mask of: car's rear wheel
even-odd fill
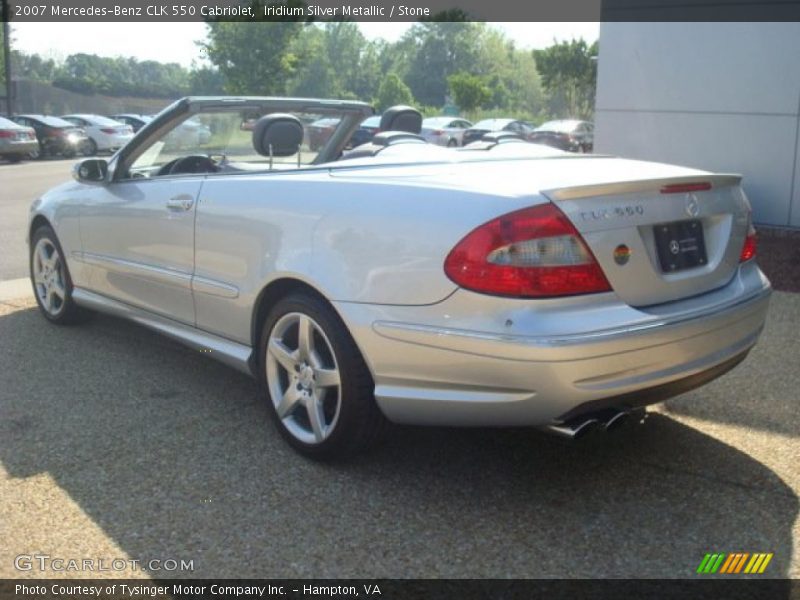
[[[7,160],[11,163],[18,163],[23,159],[23,155],[19,154],[12,154],[7,156]]]
[[[281,433],[291,446],[308,457],[321,460],[342,458],[367,448],[378,440],[387,422],[373,399],[374,384],[370,373],[350,334],[336,313],[321,299],[307,293],[296,293],[281,299],[270,312],[263,327],[260,348],[260,372],[262,383],[268,397],[272,415]]]
[[[31,239],[30,264],[30,275],[36,301],[43,315],[51,322],[61,325],[72,324],[84,321],[92,313],[76,305],[72,297],[73,285],[62,249],[52,228],[48,226],[42,226],[35,231]]]
[[[93,139],[89,138],[82,146],[81,151],[84,156],[92,156],[97,154],[98,148],[96,143]]]

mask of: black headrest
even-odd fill
[[[422,116],[420,112],[409,106],[400,105],[389,108],[385,111],[381,117],[380,126],[380,131],[401,131],[418,134],[420,133],[422,126]]]
[[[302,143],[304,132],[301,121],[293,115],[285,113],[272,113],[259,118],[253,129],[252,139],[255,150],[261,155],[279,157],[291,156],[297,153]]]

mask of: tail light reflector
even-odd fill
[[[478,227],[459,242],[446,258],[444,268],[448,277],[463,288],[478,292],[505,296],[531,298],[564,296],[611,291],[611,287],[596,260],[576,229],[563,213],[554,204],[545,204],[506,214]]]
[[[711,189],[711,182],[693,182],[687,183],[671,184],[663,186],[660,191],[663,194],[684,193],[696,191],[707,191]]]
[[[757,238],[754,226],[750,223],[748,230],[748,232],[743,245],[740,256],[740,263],[742,263],[752,259],[756,256],[757,246]]]
[[[16,136],[16,132],[9,130],[0,130],[0,138],[12,138]]]

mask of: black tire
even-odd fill
[[[6,157],[9,162],[12,163],[18,163],[23,159],[23,155],[19,154],[11,154]]]
[[[284,439],[299,453],[311,459],[323,461],[343,459],[368,449],[381,439],[389,423],[377,407],[374,396],[374,383],[370,372],[360,352],[346,327],[334,310],[321,299],[309,293],[295,292],[277,302],[270,311],[263,326],[259,346],[259,379],[271,416]],[[333,352],[340,379],[340,399],[338,416],[327,437],[321,442],[307,443],[299,439],[290,431],[279,416],[270,391],[267,372],[267,347],[274,328],[283,317],[297,313],[310,317],[321,328]]]
[[[76,150],[72,147],[68,147],[63,150],[61,154],[65,158],[69,159],[74,158],[76,154]]]
[[[81,152],[84,156],[92,156],[96,155],[98,150],[96,142],[90,138],[82,145]]]
[[[48,321],[58,325],[70,325],[84,322],[93,315],[93,312],[78,306],[72,298],[73,286],[63,250],[53,229],[49,226],[40,226],[31,237],[29,256],[29,272],[35,298],[41,312]],[[55,312],[46,308],[40,295],[40,290],[35,280],[34,273],[34,255],[40,240],[48,240],[57,251],[60,257],[59,271],[65,294],[60,308]]]

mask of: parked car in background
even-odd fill
[[[27,156],[34,152],[38,152],[39,147],[35,131],[32,127],[24,126],[4,117],[0,117],[0,157],[11,162],[18,162]]]
[[[70,159],[83,148],[89,139],[84,130],[67,121],[57,117],[32,114],[13,116],[14,122],[34,129],[38,142],[38,148],[30,152],[31,157],[35,158],[60,155]]]
[[[423,117],[406,106],[386,110],[373,142],[343,156],[345,142],[372,109],[363,102],[282,98],[192,98],[177,101],[112,159],[86,158],[72,169],[75,180],[43,194],[32,204],[26,230],[34,295],[43,317],[55,324],[79,323],[91,309],[114,314],[153,328],[259,379],[260,393],[280,433],[296,450],[315,458],[335,458],[365,448],[379,436],[387,422],[448,426],[536,426],[573,439],[593,429],[614,430],[629,413],[705,384],[737,366],[755,345],[764,327],[771,286],[756,264],[756,242],[750,207],[739,176],[612,157],[589,157],[501,136],[460,152],[432,145],[409,132]],[[164,141],[189,113],[215,125],[220,145],[168,151]],[[306,118],[324,111],[341,116],[336,134],[316,154],[301,153]],[[239,129],[245,112],[260,114],[251,134]],[[36,326],[31,342],[46,345],[52,332]],[[74,352],[88,336],[76,335]]]
[[[583,153],[593,151],[593,123],[577,120],[553,120],[545,123],[535,129],[529,140],[534,143],[543,144],[567,151]]]
[[[497,131],[506,131],[518,134],[523,139],[528,140],[534,129],[533,127],[523,121],[509,118],[494,118],[480,121],[464,132],[463,146],[481,138],[486,133]]]
[[[381,115],[376,115],[367,118],[361,123],[359,127],[352,135],[345,149],[351,149],[371,141],[375,134],[380,131]]]
[[[306,133],[309,149],[314,152],[320,149],[328,140],[339,124],[340,118],[327,117],[319,119],[306,126]]]
[[[84,114],[71,114],[60,117],[65,120],[84,129],[89,139],[82,150],[85,155],[92,155],[103,151],[114,152],[123,146],[132,139],[134,134],[132,126],[100,115]]]
[[[197,144],[202,145],[208,144],[212,137],[212,133],[210,128],[199,120],[193,118],[185,121],[177,128],[175,132],[180,138],[182,144],[187,145]]]
[[[463,145],[464,132],[472,126],[472,123],[459,117],[441,116],[427,118],[423,120],[421,134],[428,142],[433,144],[450,147],[454,147]]]
[[[110,115],[109,118],[115,121],[131,126],[135,134],[147,123],[152,120],[152,117],[147,115],[134,114],[130,113],[121,113],[123,114]]]

